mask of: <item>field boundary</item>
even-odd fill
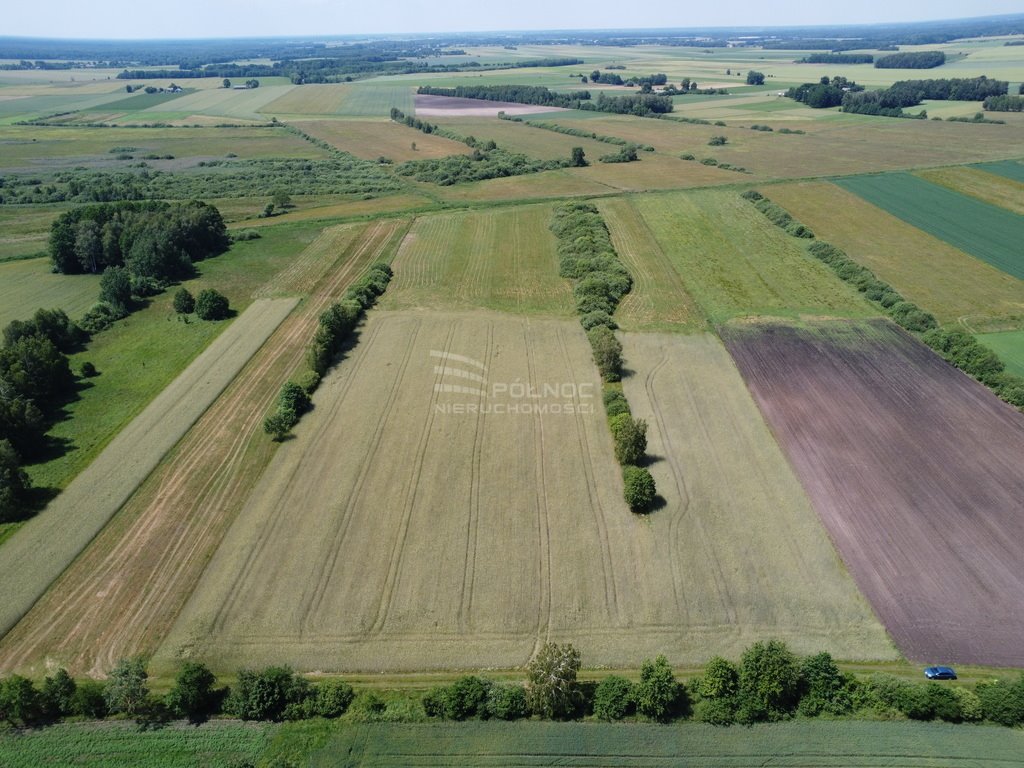
[[[79,555],[228,385],[297,304],[298,298],[256,301],[208,346],[187,368],[111,441],[99,456],[69,484],[60,495],[5,543],[0,556],[0,583],[5,584],[5,599],[0,608],[0,633],[5,634],[22,618],[68,565]]]

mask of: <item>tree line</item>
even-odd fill
[[[580,681],[582,655],[572,643],[545,643],[525,667],[525,682],[497,682],[475,675],[463,675],[450,684],[433,687],[425,693],[404,692],[384,698],[374,687],[358,690],[342,679],[311,681],[284,666],[238,670],[234,686],[222,686],[209,668],[197,661],[183,662],[168,693],[153,694],[144,660],[137,658],[119,660],[105,682],[75,679],[60,667],[40,683],[16,674],[0,680],[0,718],[16,727],[41,726],[70,716],[96,720],[111,716],[133,719],[147,728],[179,717],[197,725],[221,714],[253,722],[347,717],[353,721],[492,720],[626,720],[666,723],[690,720],[721,726],[811,718],[938,720],[951,723],[984,723],[1014,728],[1024,724],[1024,673],[1014,678],[986,680],[971,687],[929,681],[921,684],[880,672],[861,677],[841,670],[827,651],[803,657],[792,652],[783,641],[769,640],[748,645],[737,662],[718,656],[711,657],[696,678],[680,681],[664,654],[642,662],[636,681],[612,673],[597,681]]]
[[[944,64],[946,59],[945,53],[938,51],[927,51],[923,52],[899,52],[880,57],[873,63],[876,68],[906,69],[926,69],[938,67]]]
[[[553,92],[542,86],[506,85],[460,86],[452,88],[421,86],[416,90],[418,94],[510,102],[643,116],[673,112],[673,102],[669,96],[640,93],[615,96],[599,93],[597,99],[593,100],[589,91],[576,91],[563,94]]]
[[[621,387],[622,345],[613,332],[618,327],[612,317],[619,303],[632,287],[631,275],[618,257],[606,225],[598,209],[590,203],[566,203],[555,208],[550,228],[557,238],[560,275],[575,281],[573,291],[577,311],[592,348],[594,359],[604,383],[603,397],[609,428],[613,438],[616,459],[622,467],[625,500],[632,511],[644,511],[650,508],[656,497],[655,482],[645,464],[647,424],[642,420],[634,419]]]
[[[892,117],[927,117],[924,112],[914,115],[906,115],[902,109],[918,105],[924,100],[953,100],[980,101],[989,97],[1005,95],[1008,89],[1008,82],[980,76],[976,78],[953,78],[897,81],[888,88],[868,91],[854,82],[842,77],[824,77],[817,83],[806,83],[788,90],[786,95],[813,108],[827,108],[841,105],[844,112]]]
[[[829,53],[822,52],[818,53],[813,53],[797,61],[797,63],[824,64],[851,64],[849,65],[871,63],[874,61],[874,56],[870,54],[858,54],[827,52]]]
[[[989,111],[1014,112],[1019,112],[1024,111],[1024,96],[1001,95],[986,97],[983,103],[983,109]]]
[[[365,314],[385,291],[393,276],[393,270],[385,262],[377,262],[360,278],[347,289],[341,300],[332,304],[319,315],[317,328],[306,352],[307,371],[296,381],[289,381],[282,385],[273,411],[264,419],[263,426],[265,432],[277,441],[282,440],[298,422],[303,413],[309,409],[312,396],[323,377],[336,360]]]

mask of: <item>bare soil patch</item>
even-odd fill
[[[1024,603],[1024,517],[1021,513],[1024,485],[1019,457],[1024,456],[1024,415],[996,399],[987,389],[950,366],[917,341],[885,321],[824,323],[805,328],[750,325],[725,329],[726,343],[858,584],[904,654],[913,660],[1024,666]]]

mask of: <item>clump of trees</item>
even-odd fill
[[[839,76],[831,78],[824,76],[816,83],[805,83],[787,90],[786,96],[813,108],[829,108],[838,106],[843,103],[844,97],[849,93],[856,93],[864,90],[863,86]]]
[[[984,99],[983,108],[988,111],[1015,112],[1019,112],[1024,111],[1024,97],[1020,96],[1001,95],[989,96]]]
[[[747,72],[746,79],[746,85],[764,85],[765,75],[761,72],[751,70]]]
[[[605,163],[620,163],[633,162],[639,159],[636,146],[628,143],[617,152],[604,155],[599,158],[600,162]]]
[[[797,63],[828,64],[859,64],[872,63],[874,60],[874,55],[868,54],[830,53],[821,52],[811,54],[797,61]]]
[[[886,89],[845,94],[841,102],[844,112],[886,116],[920,118],[927,115],[923,112],[913,115],[904,114],[903,109],[920,104],[922,100],[953,100],[980,101],[989,97],[1005,95],[1008,90],[1008,82],[981,77],[974,78],[960,78],[898,81]]]
[[[422,702],[425,713],[430,717],[452,720],[463,720],[471,718],[504,720],[509,721],[530,716],[530,708],[525,689],[523,685],[499,683],[475,676],[465,676],[450,685],[433,687],[424,697]]]
[[[22,519],[30,513],[35,503],[29,477],[22,468],[23,463],[41,456],[46,446],[46,431],[59,417],[61,407],[72,393],[75,380],[67,355],[78,347],[86,338],[86,334],[61,310],[39,309],[29,320],[12,322],[3,329],[3,345],[0,349],[0,523]]]
[[[945,63],[945,54],[940,51],[925,51],[923,52],[899,52],[880,57],[873,63],[876,68],[908,69],[926,69],[938,67]]]

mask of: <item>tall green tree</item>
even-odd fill
[[[144,662],[141,658],[121,659],[111,672],[104,686],[104,697],[108,708],[111,712],[122,713],[132,716],[140,713],[145,705],[149,692],[147,681],[148,677]]]
[[[579,692],[577,682],[577,676],[581,663],[580,652],[571,644],[558,644],[549,642],[545,644],[527,666],[528,684],[527,695],[532,711],[543,717],[551,719],[560,719],[570,716],[575,710],[579,702]]]
[[[676,680],[665,655],[660,655],[653,661],[647,660],[642,664],[640,681],[634,688],[634,696],[638,712],[648,718],[660,722],[668,721],[683,692],[683,688]]]
[[[173,712],[187,718],[192,723],[203,723],[215,710],[219,700],[219,694],[214,688],[217,679],[206,666],[197,662],[185,662],[178,672],[174,686],[168,694],[167,703]]]

